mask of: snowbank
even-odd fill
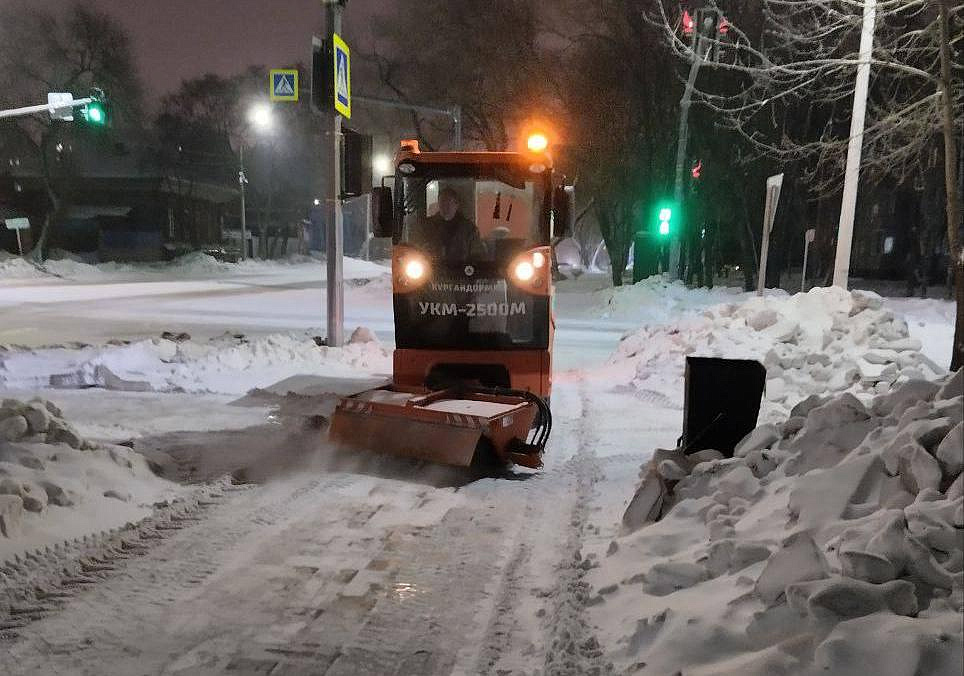
[[[51,387],[70,388],[99,387],[124,391],[181,391],[203,393],[242,394],[256,387],[264,387],[294,375],[314,375],[354,377],[391,372],[391,354],[367,331],[358,339],[342,348],[328,348],[311,333],[282,333],[249,339],[241,335],[226,334],[206,342],[191,341],[187,336],[171,335],[167,337],[102,347],[62,348],[0,352],[0,389],[36,390]]]
[[[959,674],[962,662],[964,591],[964,444],[962,434],[964,370],[940,383],[912,379],[865,403],[848,393],[809,400],[797,406],[782,427],[762,426],[738,448],[738,458],[705,461],[675,485],[675,502],[664,519],[647,527],[628,518],[624,532],[603,551],[582,553],[601,564],[587,576],[596,591],[588,606],[607,655],[617,657],[616,668],[643,674],[811,674],[912,676],[918,674]]]
[[[61,253],[60,257],[47,259],[43,264],[35,264],[19,257],[0,252],[0,280],[33,279],[52,276],[77,281],[106,281],[112,277],[128,279],[153,278],[160,276],[182,279],[203,279],[227,275],[248,274],[283,273],[299,266],[317,267],[320,278],[325,279],[325,262],[321,260],[301,255],[294,255],[286,258],[273,260],[255,260],[249,259],[235,263],[222,262],[202,252],[189,253],[170,262],[158,263],[89,263],[76,256]],[[389,273],[389,268],[376,263],[345,257],[344,262],[344,279],[362,279],[375,278]]]
[[[9,254],[5,251],[0,250],[0,280],[9,279],[33,279],[46,276],[43,270],[23,258]]]
[[[680,281],[670,281],[666,278],[654,276],[633,285],[612,288],[609,275],[586,274],[577,279],[561,281],[557,286],[560,295],[557,299],[565,307],[566,315],[642,322],[667,323],[697,313],[708,306],[741,300],[750,296],[740,289],[724,287],[690,289]]]
[[[6,398],[0,405],[0,562],[26,550],[47,546],[90,533],[110,529],[141,518],[149,513],[154,502],[176,494],[180,490],[176,486],[155,476],[144,457],[127,447],[94,443],[83,438],[51,402],[37,399],[26,402]]]
[[[639,390],[664,392],[676,398],[675,403],[681,407],[684,368],[686,355],[757,359],[766,365],[768,381],[761,420],[768,421],[784,419],[793,405],[813,394],[851,392],[863,399],[889,391],[893,386],[914,379],[933,379],[947,372],[923,354],[921,341],[910,337],[906,322],[884,307],[882,298],[870,292],[847,292],[836,287],[814,289],[805,294],[749,297],[739,302],[710,307],[697,316],[661,325],[647,326],[624,337],[611,361],[621,369],[633,369],[632,385]]]

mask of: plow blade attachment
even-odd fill
[[[333,418],[330,433],[331,438],[344,446],[371,451],[377,453],[424,460],[447,465],[470,466],[482,434],[480,429],[459,428],[441,424],[361,412],[355,412],[338,409]]]
[[[493,454],[507,464],[515,463],[533,467],[541,466],[541,447],[538,451],[524,445],[536,415],[536,407],[524,399],[479,393],[409,389],[390,386],[343,398],[339,403],[332,418],[329,436],[335,443],[349,448],[455,466],[471,466],[477,450]]]

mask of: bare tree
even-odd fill
[[[636,230],[640,229],[642,215],[672,192],[672,150],[679,88],[674,57],[656,40],[645,39],[657,34],[646,20],[647,4],[626,0],[603,0],[594,4],[579,3],[572,6],[571,22],[579,18],[581,29],[564,37],[568,43],[561,69],[559,93],[567,116],[571,158],[580,174],[579,192],[592,200],[592,209],[611,260],[613,285],[621,285]]]
[[[93,10],[78,2],[60,16],[34,8],[23,1],[0,8],[0,103],[18,105],[45,101],[48,92],[70,92],[79,97],[87,95],[91,86],[99,87],[110,93],[112,109],[118,124],[135,124],[140,117],[142,90],[136,69],[129,36],[116,20],[106,14]],[[78,132],[67,123],[49,120],[49,116],[39,115],[12,121],[14,131],[27,141],[40,165],[49,204],[41,233],[33,252],[35,257],[42,260],[49,239],[51,225],[63,211],[69,186],[69,172],[62,170],[64,144],[60,142]]]
[[[715,27],[704,39],[724,57],[706,65],[730,77],[697,86],[699,100],[720,115],[759,155],[797,165],[815,193],[832,192],[839,186],[848,144],[849,110],[856,67],[861,61],[858,51],[863,2],[859,0],[765,0],[758,8],[762,15],[756,35],[741,27],[739,8],[729,15],[725,35]],[[945,176],[947,240],[958,302],[952,369],[964,366],[964,264],[959,237],[961,217],[957,153],[964,126],[960,111],[964,102],[964,71],[955,56],[964,40],[964,6],[945,0],[878,0],[875,46],[870,62],[873,73],[863,140],[863,166],[866,178],[912,178],[934,147],[943,147]],[[678,21],[659,2],[656,17],[667,43],[687,63],[699,56],[680,33]],[[711,3],[710,15],[718,22],[723,13]]]
[[[493,150],[505,150],[513,143],[517,125],[528,116],[545,112],[547,98],[547,79],[543,73],[539,47],[541,3],[531,0],[492,0],[482,3],[472,0],[421,0],[417,2],[400,3],[393,12],[377,20],[372,29],[382,50],[373,56],[384,93],[411,103],[437,105],[459,105],[462,110],[464,135],[468,145]],[[411,113],[411,121],[421,140],[432,146],[434,139],[451,137],[451,128],[446,120],[432,119]]]
[[[313,198],[313,179],[317,176],[319,159],[313,138],[317,125],[310,111],[308,97],[302,97],[298,103],[273,106],[274,128],[256,134],[250,127],[248,115],[252,106],[264,102],[267,70],[259,66],[253,66],[232,77],[207,74],[183,82],[179,88],[164,98],[155,125],[161,148],[160,157],[166,170],[172,173],[187,191],[198,181],[235,185],[240,164],[240,146],[245,145],[244,164],[249,181],[248,208],[260,213],[261,249],[268,256],[285,244],[282,240],[291,223],[300,222]]]

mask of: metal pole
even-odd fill
[[[865,0],[863,10],[863,21],[859,51],[859,59],[855,87],[850,134],[846,163],[845,178],[838,229],[837,245],[834,268],[833,285],[847,289],[848,284],[855,212],[866,108],[876,13],[876,0]]]
[[[451,114],[454,126],[455,146],[457,150],[461,151],[463,149],[462,126],[461,106],[457,105],[452,107],[450,115]]]
[[[22,258],[23,254],[23,250],[20,230],[19,228],[15,230],[16,234],[17,241],[19,254]]]
[[[241,198],[241,260],[245,260],[247,256],[247,236],[246,213],[246,190],[245,186],[247,182],[244,166],[244,145],[242,141],[240,148],[240,163],[239,178]]]
[[[699,71],[704,59],[706,52],[712,44],[712,40],[700,40],[700,33],[702,28],[698,26],[696,31],[694,55],[689,74],[680,104],[680,113],[674,187],[674,202],[677,209],[681,207],[683,191],[685,164],[688,142],[688,118],[691,105],[692,96]],[[668,272],[671,280],[679,280],[679,272],[681,252],[681,230],[678,226],[673,233],[670,247],[669,268]]]
[[[324,112],[327,158],[325,187],[327,294],[327,346],[340,347],[344,344],[344,293],[343,270],[343,226],[340,196],[340,155],[341,117],[334,109],[333,100],[325,103],[329,112]],[[333,34],[340,34],[342,13],[345,0],[326,0],[327,28],[328,43],[333,44]]]
[[[801,287],[801,292],[806,293],[806,282],[808,258],[808,255],[810,240],[808,233],[805,237],[805,241],[802,272]]]
[[[0,118],[6,118],[24,116],[37,113],[48,112],[53,115],[59,110],[66,108],[72,108],[84,106],[93,102],[93,98],[85,98],[81,99],[77,99],[65,104],[42,104],[14,109],[0,110]]]

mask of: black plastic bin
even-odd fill
[[[736,444],[756,427],[766,380],[766,369],[759,361],[749,360],[697,357],[687,357],[686,363],[683,435],[680,440],[680,447],[688,454],[707,449],[716,449],[728,457],[732,457]]]

